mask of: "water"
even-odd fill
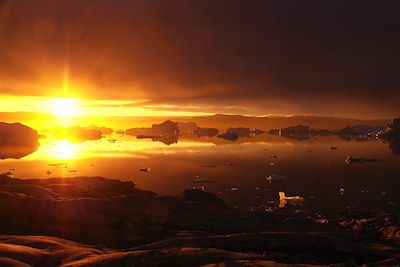
[[[19,159],[11,158],[0,160],[0,172],[12,171],[15,177],[24,179],[35,178],[85,176],[100,176],[134,181],[138,188],[153,191],[162,195],[179,195],[184,189],[196,187],[214,193],[224,199],[229,205],[238,209],[296,212],[311,211],[328,217],[337,215],[338,211],[347,207],[352,207],[396,212],[400,211],[400,190],[397,185],[400,178],[400,157],[393,154],[388,145],[377,141],[360,142],[343,140],[336,136],[318,137],[300,141],[265,134],[252,138],[240,138],[236,143],[214,138],[200,138],[182,137],[177,144],[167,145],[147,139],[140,140],[130,136],[112,135],[96,141],[88,141],[77,144],[73,144],[65,140],[43,139],[37,151]],[[279,208],[278,191],[283,191],[288,195],[298,195],[304,197],[304,203],[288,203],[284,208]],[[347,164],[344,159],[349,155],[380,159],[376,162],[359,164]],[[283,183],[270,184],[265,178],[272,174],[288,177]],[[13,157],[8,148],[7,154],[1,157]],[[148,173],[139,170],[143,168],[152,168]],[[331,150],[329,146],[336,146],[338,150]]]

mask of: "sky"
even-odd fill
[[[104,114],[122,115],[197,114],[223,113],[253,115],[278,114],[309,114],[367,118],[389,118],[400,115],[400,30],[399,1],[329,0],[290,1],[228,0],[84,0],[80,1],[62,0],[0,0],[0,111],[40,111],[45,99],[65,97],[85,100],[85,106],[105,109]]]

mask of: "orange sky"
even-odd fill
[[[104,117],[123,116],[121,117],[136,116],[181,116],[204,115],[208,115],[211,113],[203,112],[179,111],[179,107],[175,111],[173,106],[151,105],[142,106],[139,102],[135,102],[132,100],[109,100],[74,98],[64,98],[37,96],[17,96],[3,95],[0,99],[0,112],[30,112],[45,113],[59,117],[91,117],[95,116]],[[171,109],[170,111],[158,110],[159,109],[166,108]]]
[[[398,73],[400,58],[399,18],[395,7],[384,4],[378,6],[365,3],[361,11],[356,4],[345,1],[321,1],[314,3],[258,1],[250,4],[240,0],[202,1],[173,0],[169,1],[91,0],[81,1],[59,0],[0,0],[0,112],[19,111],[37,111],[48,112],[49,107],[42,104],[54,98],[78,98],[78,108],[85,114],[133,116],[185,115],[219,113],[256,115],[273,114],[309,114],[367,118],[395,117],[400,113],[400,79]]]

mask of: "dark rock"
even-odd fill
[[[333,132],[332,130],[322,129],[310,129],[310,134],[313,135],[326,136],[332,134]]]
[[[178,123],[168,120],[158,124],[153,124],[151,128],[153,133],[159,134],[162,135],[179,135],[179,130]]]
[[[250,128],[238,127],[240,128],[231,128],[227,129],[227,133],[230,133],[235,134],[239,137],[248,137],[250,136],[252,132]]]
[[[396,155],[400,155],[400,139],[394,139],[390,141],[389,142],[389,147],[393,154]]]
[[[38,144],[39,135],[38,135],[37,131],[25,125],[18,123],[10,123],[0,122],[0,146],[6,145],[15,146],[23,146],[27,145],[29,146]]]
[[[400,241],[400,225],[399,221],[397,217],[391,214],[384,212],[377,212],[361,210],[348,210],[341,213],[341,217],[338,222],[341,226],[363,235],[365,235],[371,238],[377,238],[387,240],[392,240],[398,242]]]
[[[28,155],[36,151],[39,145],[39,135],[36,130],[22,124],[18,123],[8,123],[0,122],[0,159],[4,159],[11,158],[18,159]]]
[[[224,139],[231,141],[236,141],[239,137],[239,135],[235,132],[226,132],[222,134],[220,134],[216,137]]]
[[[341,263],[335,264],[331,264],[327,266],[331,267],[356,267],[358,266],[357,262],[353,259],[349,259],[348,261]]]
[[[399,266],[399,261],[397,259],[391,258],[392,259],[388,259],[380,261],[375,264],[378,266]]]
[[[305,125],[296,125],[298,126],[293,126],[281,129],[280,132],[281,135],[286,136],[294,135],[299,134],[308,134],[310,131],[310,127]]]
[[[370,234],[366,237],[348,233],[344,234],[336,228],[331,232],[327,232],[327,225],[317,225],[311,220],[297,215],[293,217],[262,212],[248,212],[230,209],[223,200],[212,194],[197,190],[187,190],[179,197],[166,197],[137,189],[132,182],[124,182],[97,177],[60,178],[20,180],[4,175],[0,175],[0,215],[1,213],[0,228],[4,235],[0,236],[0,266],[5,262],[4,258],[21,262],[34,266],[196,266],[230,261],[247,266],[275,266],[277,260],[286,263],[322,264],[326,265],[333,262],[343,262],[352,257],[359,263],[376,262],[399,255],[398,247],[387,242],[383,245],[376,241],[382,227],[395,226],[393,218],[383,213],[342,211],[343,220],[351,220],[344,227],[354,228],[360,234]],[[94,245],[94,247],[47,236],[55,236]],[[98,248],[102,246],[112,247],[114,249]],[[377,237],[370,233],[378,233]]]
[[[377,135],[379,139],[390,142],[389,143],[389,147],[392,151],[394,155],[400,155],[400,118],[395,118],[391,124],[383,130],[378,133]]]
[[[254,129],[253,133],[255,134],[253,135],[258,135],[266,133],[266,131],[259,129]]]
[[[280,133],[280,129],[272,129],[268,131],[269,134],[274,135],[279,135]]]
[[[152,140],[154,141],[158,141],[163,143],[167,145],[176,144],[178,142],[179,136],[177,135],[170,135],[166,134],[168,135],[162,135],[157,137],[153,137]]]
[[[365,163],[370,163],[379,161],[378,159],[374,158],[368,158],[353,156],[347,156],[345,160],[345,162],[349,164],[358,163],[360,164]]]
[[[400,239],[400,226],[390,225],[389,226],[385,226],[379,229],[379,232],[383,235],[381,236],[385,239],[398,241],[399,243]]]
[[[182,200],[186,202],[197,202],[202,203],[213,206],[219,208],[227,209],[229,207],[228,206],[223,200],[216,196],[210,193],[195,189],[188,189],[190,190],[185,190],[181,195]]]
[[[340,135],[365,135],[375,133],[377,133],[383,129],[385,127],[372,127],[365,125],[357,125],[355,126],[349,126],[339,130],[335,132],[335,134]]]
[[[219,132],[218,129],[214,128],[203,128],[197,127],[195,134],[199,137],[206,136],[210,137],[218,135]]]
[[[194,122],[177,122],[177,126],[179,130],[179,134],[192,134],[196,131],[198,127],[196,123]]]
[[[301,125],[296,125],[298,126],[294,126],[286,128],[280,130],[280,134],[281,136],[293,139],[300,140],[305,140],[309,139],[310,135],[310,128],[309,126]]]
[[[177,143],[179,136],[180,132],[179,130],[178,123],[168,120],[158,124],[153,124],[151,128],[133,128],[126,130],[126,134],[129,135],[137,136],[137,138],[152,138],[153,141],[159,141],[164,143],[168,145],[172,144]]]

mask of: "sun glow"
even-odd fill
[[[77,105],[78,100],[73,98],[55,98],[50,101],[50,107],[52,111],[53,114],[58,117],[74,117],[78,115],[78,109],[76,103]]]
[[[72,159],[74,158],[77,151],[77,149],[76,145],[70,143],[69,141],[65,140],[60,140],[53,146],[49,149],[49,151],[53,156],[53,158],[60,159]]]

